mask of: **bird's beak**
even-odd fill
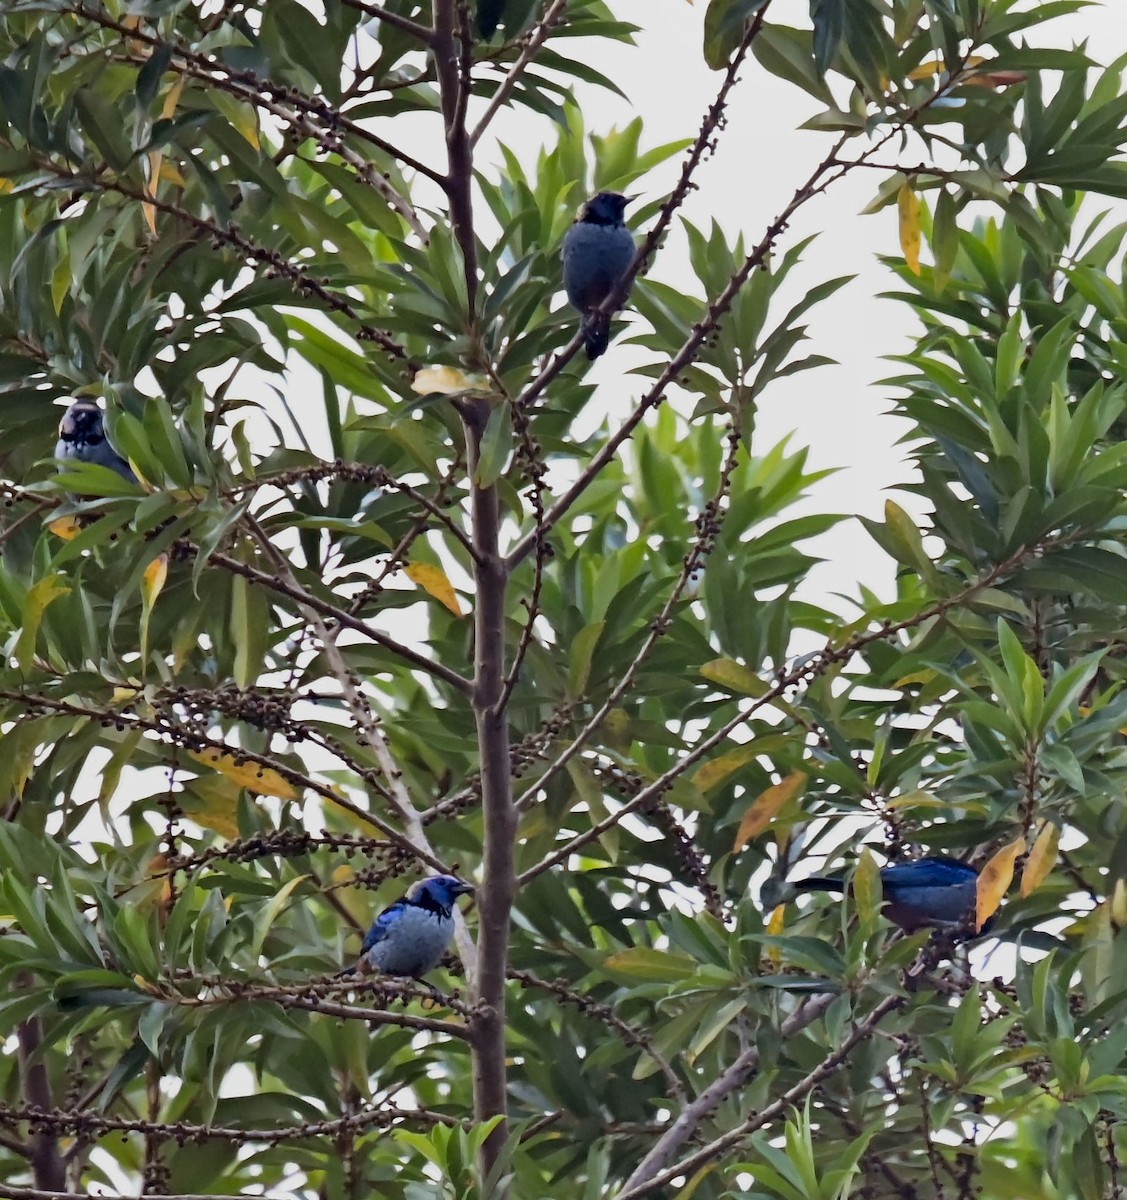
[[[459,880],[458,889],[458,894],[468,894],[473,895],[475,891],[474,885],[463,880]]]
[[[624,195],[623,200],[625,204],[631,204],[640,198],[640,194],[631,194],[629,195]]]

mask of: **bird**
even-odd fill
[[[976,906],[978,871],[974,866],[946,856],[930,856],[913,861],[890,864],[879,870],[884,898],[884,914],[907,933],[926,927],[948,928],[968,922],[973,923]],[[823,891],[842,893],[846,886],[843,878],[816,876],[793,882],[788,886],[796,892]]]
[[[105,433],[103,413],[95,401],[81,397],[70,405],[61,419],[55,457],[60,460],[102,465],[115,471],[131,483],[138,484],[137,477],[127,461],[112,447]]]
[[[454,929],[453,911],[458,896],[475,892],[473,885],[453,875],[438,875],[414,882],[404,896],[394,902],[378,914],[363,941],[358,962],[337,973],[338,977],[356,973],[362,975],[375,973],[419,979],[438,965],[450,944]]]
[[[618,193],[602,191],[583,203],[563,242],[563,281],[568,300],[582,315],[581,325],[588,359],[593,361],[607,349],[610,336],[610,314],[597,311],[600,305],[615,291],[632,264],[636,253],[635,240],[624,222],[625,207],[633,198]]]

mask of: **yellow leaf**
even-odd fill
[[[157,909],[162,920],[166,918],[173,900],[169,859],[162,853],[158,853],[146,865],[142,879],[130,891],[131,901],[141,907]]]
[[[277,771],[244,758],[235,752],[209,748],[201,752],[189,752],[191,758],[214,769],[243,788],[259,794],[270,795],[286,800],[299,800],[299,794],[292,784]]]
[[[720,658],[705,663],[699,668],[699,672],[703,677],[728,689],[757,697],[765,695],[769,689],[769,684],[763,680],[750,668],[732,659]]]
[[[167,578],[168,566],[168,553],[162,553],[148,564],[144,571],[141,586],[142,597],[143,603],[151,606],[159,595]]]
[[[1110,899],[1107,903],[1110,915],[1116,926],[1121,927],[1127,923],[1127,886],[1123,879],[1117,879]]]
[[[917,194],[907,180],[901,187],[898,194],[899,228],[900,244],[909,270],[916,275],[920,274],[921,223],[921,204]]]
[[[754,743],[749,743],[702,764],[695,772],[692,779],[693,784],[702,791],[706,792],[716,787],[736,771],[755,759],[759,752]]]
[[[252,105],[239,103],[231,106],[227,113],[232,125],[236,130],[256,151],[261,149],[260,145],[257,112]]]
[[[715,1172],[719,1164],[714,1162],[700,1168],[686,1184],[683,1188],[677,1191],[675,1200],[690,1200],[699,1187],[709,1175]]]
[[[161,148],[148,153],[148,190],[150,195],[156,196],[161,175],[164,150]],[[184,84],[184,76],[178,76],[171,87],[163,105],[161,115],[163,119],[170,119],[175,113]],[[157,232],[155,205],[148,201],[143,201],[142,206],[143,217],[154,236]]]
[[[45,611],[53,602],[71,591],[61,575],[50,575],[39,580],[26,592],[23,615],[23,625],[16,644],[15,657],[21,671],[26,674],[33,662],[38,634]]]
[[[154,604],[164,585],[168,568],[168,555],[163,553],[148,564],[144,571],[140,586],[142,602],[142,611],[139,625],[141,658],[142,663],[148,661],[150,620]]]
[[[202,827],[213,831],[228,839],[236,839],[240,834],[237,818],[238,802],[242,789],[236,782],[222,775],[211,775],[192,780],[184,792],[178,797],[179,805],[186,817]]]
[[[159,177],[162,151],[158,150],[152,152],[148,155],[149,173],[152,184],[147,194],[154,196],[157,190],[156,184]],[[147,225],[154,237],[157,233],[156,207],[150,200],[143,200],[141,206],[142,214]]]
[[[464,613],[453,587],[442,568],[429,564],[417,563],[407,565],[404,569],[408,577],[415,583],[440,602],[456,616],[462,617]]]
[[[789,801],[801,795],[808,778],[804,772],[796,771],[760,794],[748,810],[741,822],[733,844],[733,852],[738,852],[742,847],[762,833],[774,818]]]
[[[1033,893],[1051,872],[1056,863],[1060,836],[1060,828],[1051,822],[1045,822],[1035,841],[1023,868],[1020,887],[1020,894],[1023,899]]]
[[[938,671],[934,669],[922,669],[904,676],[894,681],[891,687],[894,689],[901,689],[909,684],[922,683],[929,683],[935,680],[938,676]]]
[[[421,395],[458,393],[482,387],[485,383],[484,377],[470,375],[456,368],[448,366],[424,367],[414,375],[411,386],[413,391]]]
[[[150,57],[153,48],[146,42],[139,38],[129,38],[128,43],[130,52],[141,57]],[[140,29],[143,23],[143,18],[135,14],[125,14],[121,20],[121,24],[124,28],[135,31]]]
[[[773,936],[782,936],[785,926],[786,904],[779,904],[773,909],[767,925],[767,934]],[[768,945],[766,953],[769,961],[777,966],[781,961],[782,954],[781,948],[775,945]]]
[[[976,927],[981,928],[990,917],[996,912],[1012,881],[1017,857],[1025,851],[1025,838],[1020,836],[994,854],[980,872],[977,883]]]
[[[82,530],[82,525],[75,516],[56,518],[48,524],[49,531],[64,540],[72,540],[77,537]]]
[[[921,64],[907,75],[909,79],[919,81],[945,72],[946,68],[941,60],[932,59]],[[964,62],[964,67],[972,67],[985,62],[984,57],[971,55]]]

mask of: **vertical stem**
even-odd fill
[[[502,1118],[483,1146],[480,1167],[486,1179],[496,1166],[507,1136],[507,1093],[505,1027],[505,988],[510,916],[516,887],[514,857],[516,819],[510,779],[510,754],[505,687],[505,600],[509,569],[499,549],[500,507],[496,486],[485,486],[477,479],[482,437],[491,411],[487,400],[470,398],[458,406],[465,428],[470,485],[475,588],[475,656],[472,698],[480,763],[484,827],[482,877],[478,897],[477,975],[474,990],[477,1011],[472,1023],[472,1039],[475,1121]],[[467,0],[433,0],[433,34],[430,40],[439,88],[449,168],[444,182],[454,234],[462,253],[467,296],[466,331],[476,338],[477,263],[472,203],[473,146],[466,127],[473,59]]]
[[[504,696],[505,600],[508,572],[499,549],[500,509],[496,486],[481,486],[475,479],[482,435],[489,415],[488,401],[472,401],[463,408],[469,459],[474,546],[476,551],[475,656],[473,704],[480,757],[484,827],[482,881],[479,893],[478,977],[475,997],[479,1010],[472,1026],[475,1119],[480,1122],[506,1113],[505,985],[510,917],[515,891],[514,850],[516,819],[511,787],[509,734]],[[506,1121],[500,1122],[483,1148],[483,1176],[493,1169],[507,1134]]]
[[[37,1060],[36,1056],[42,1044],[42,1028],[38,1017],[28,1017],[18,1027],[17,1034],[20,1070],[24,1100],[29,1108],[38,1108],[46,1112],[53,1108],[49,1076],[43,1060]],[[65,1164],[59,1150],[57,1136],[47,1128],[41,1127],[30,1134],[27,1148],[36,1188],[45,1191],[66,1192]],[[16,986],[31,986],[31,976],[22,973]]]
[[[470,63],[465,22],[459,20],[460,8],[464,17],[464,8],[455,0],[433,0],[434,33],[431,41],[443,115],[449,172],[444,181],[454,233],[463,255],[468,302],[468,319],[474,320],[477,286],[477,266],[472,205],[473,146],[466,127],[466,116],[469,97],[468,74]]]

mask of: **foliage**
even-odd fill
[[[591,0],[196,5],[183,0],[9,0],[0,34],[0,424],[4,428],[0,696],[0,980],[0,1197],[125,1185],[142,1194],[639,1197],[1100,1196],[1117,1194],[1125,1096],[1127,677],[1124,635],[1127,303],[1120,267],[1126,226],[1098,210],[1127,191],[1122,63],[1098,70],[1084,49],[1034,49],[1076,0],[812,0],[806,28],[782,25],[768,0],[711,0],[702,50],[719,89],[697,135],[655,144],[642,123],[586,131],[572,89],[620,90],[587,61],[596,39],[626,51],[640,8]],[[885,384],[906,422],[919,520],[895,502],[867,530],[897,566],[895,596],[811,597],[812,538],[844,534],[798,444],[763,444],[754,415],[777,381],[829,361],[807,347],[809,313],[849,281],[830,277],[793,301],[792,271],[817,251],[787,229],[806,202],[864,168],[899,217],[903,257],[888,263],[890,286],[923,327]],[[899,937],[881,916],[874,859],[863,854],[846,902],[760,909],[785,875],[850,864],[857,840],[894,859],[925,851],[994,864],[990,889],[1019,877],[990,934],[1015,949],[1013,978],[973,977],[925,933]],[[678,212],[718,137],[737,123],[738,79],[773,74],[825,106],[807,125],[826,153],[764,232],[694,228]],[[640,275],[617,331],[631,347],[588,376],[574,313],[559,305],[558,243],[588,191],[648,189],[672,165],[673,190],[636,207],[642,272],[667,235],[684,239],[693,277],[677,287]],[[435,998],[410,980],[336,980],[376,909],[436,866],[480,883]],[[91,466],[59,473],[51,455],[60,398],[95,395],[143,487]],[[543,118],[544,148],[496,146],[504,170],[485,169],[496,114],[513,106]]]

